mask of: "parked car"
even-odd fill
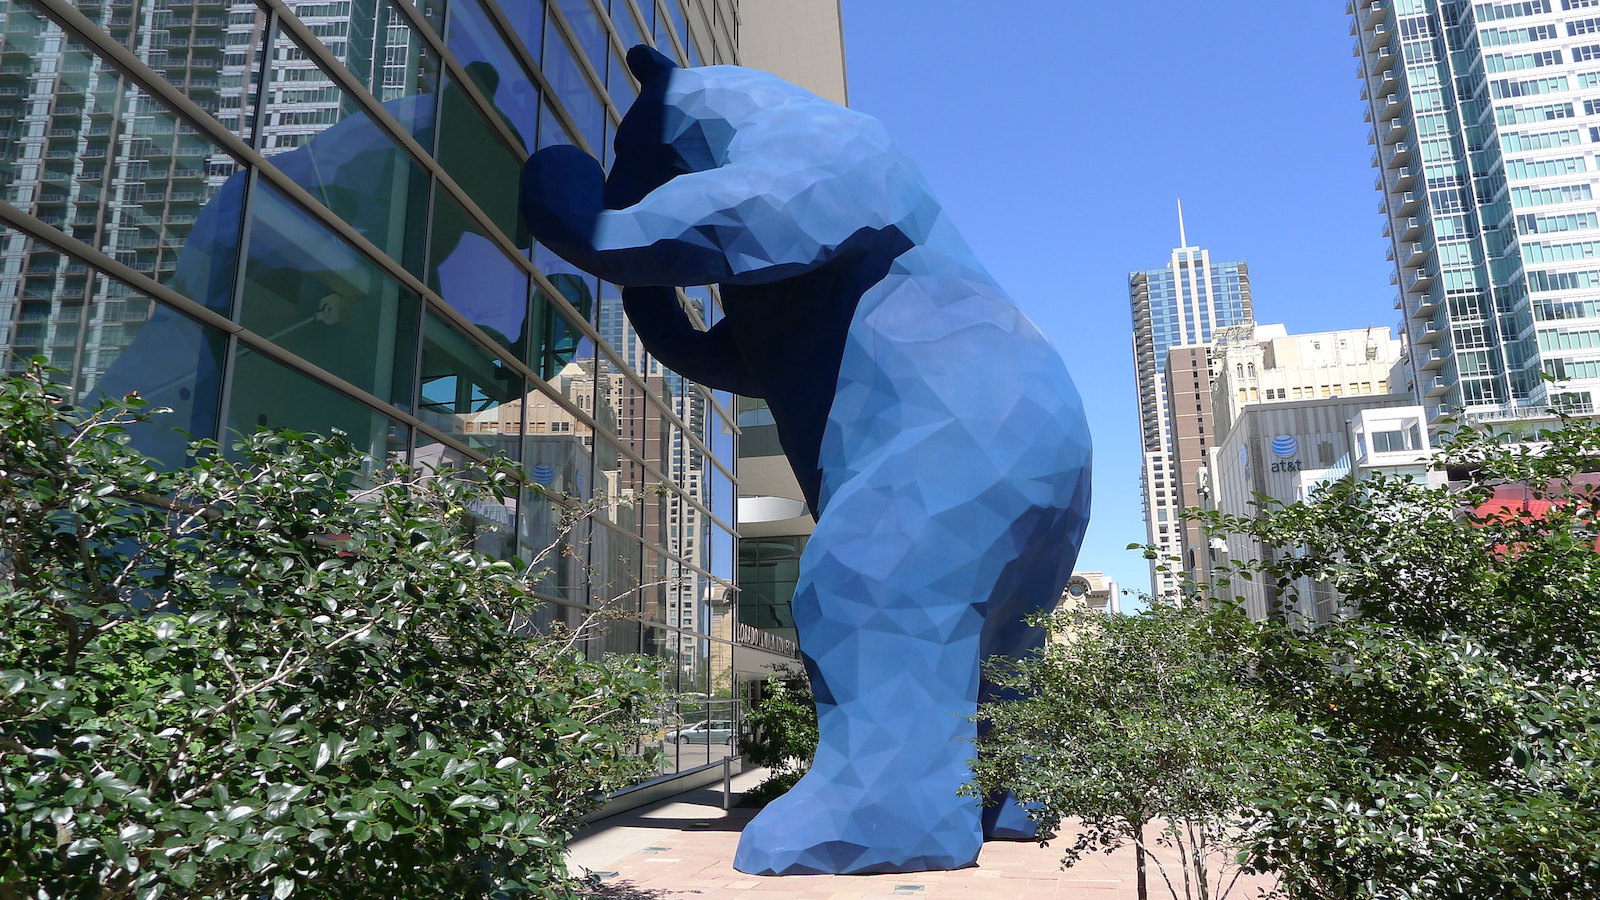
[[[710,720],[698,722],[680,729],[668,737],[678,743],[730,743],[733,735],[733,724],[731,720]]]

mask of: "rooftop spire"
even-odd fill
[[[1181,198],[1177,198],[1177,203],[1178,221],[1180,233],[1180,247],[1185,248],[1189,246],[1186,236],[1186,230],[1184,220],[1182,203]]]

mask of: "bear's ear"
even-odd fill
[[[647,84],[657,77],[677,68],[677,64],[667,57],[649,46],[641,44],[629,49],[626,58],[628,67],[641,84]]]

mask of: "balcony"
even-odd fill
[[[1400,223],[1401,241],[1415,241],[1425,233],[1426,223],[1422,217],[1412,217],[1404,220]]]
[[[1422,193],[1408,191],[1400,195],[1396,214],[1402,216],[1412,216],[1419,211]]]
[[[1442,404],[1429,410],[1429,426],[1435,426],[1442,425],[1454,419],[1456,411],[1455,408],[1447,404]]]
[[[1415,339],[1418,344],[1433,344],[1438,342],[1445,334],[1445,330],[1436,322],[1430,320],[1425,324],[1417,335]]]
[[[1409,166],[1404,166],[1395,171],[1395,178],[1392,187],[1395,192],[1403,192],[1408,191],[1416,184],[1417,171]]]
[[[1390,3],[1385,0],[1376,0],[1367,8],[1363,25],[1370,26],[1374,26],[1385,19],[1390,10]]]
[[[1428,319],[1432,317],[1439,307],[1439,298],[1434,295],[1430,294],[1424,296],[1419,299],[1417,307],[1412,312],[1412,316],[1417,318]]]
[[[1398,68],[1390,67],[1377,73],[1375,95],[1381,97],[1388,96],[1398,90],[1400,83]]]
[[[1436,274],[1421,269],[1408,279],[1406,283],[1406,293],[1411,294],[1424,293],[1432,287],[1436,280]]]
[[[1389,163],[1391,167],[1407,165],[1412,160],[1414,153],[1414,146],[1409,141],[1400,141],[1393,146]]]
[[[1443,349],[1434,348],[1417,355],[1423,371],[1434,371],[1443,367],[1450,357]]]
[[[1440,397],[1448,393],[1450,386],[1443,376],[1435,376],[1424,382],[1425,396],[1429,398],[1435,398]]]
[[[1413,242],[1402,246],[1402,253],[1404,260],[1404,265],[1408,267],[1420,267],[1430,258],[1432,253],[1431,248],[1420,242]]]
[[[1407,105],[1403,95],[1394,94],[1387,97],[1385,102],[1378,108],[1378,121],[1389,121],[1400,115],[1406,109]]]
[[[1381,131],[1383,144],[1392,144],[1408,136],[1410,129],[1410,121],[1408,117],[1394,119],[1389,121],[1387,131]]]
[[[1376,71],[1389,71],[1393,69],[1400,55],[1397,48],[1393,46],[1384,46],[1379,48],[1373,56],[1372,68]]]

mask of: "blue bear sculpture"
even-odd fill
[[[624,287],[624,308],[646,347],[670,368],[703,384],[768,401],[784,449],[818,523],[802,558],[792,614],[817,701],[821,741],[811,771],[744,829],[734,866],[752,874],[910,872],[971,866],[985,837],[1027,838],[1034,832],[1024,812],[1007,799],[987,808],[958,792],[969,776],[983,658],[1041,647],[1042,634],[1023,618],[1057,603],[1088,520],[1090,445],[1080,401],[1058,353],[995,284],[945,217],[915,166],[893,146],[880,122],[763,73],[731,66],[682,69],[648,47],[635,47],[627,57],[642,91],[618,129],[611,175],[578,148],[554,147],[535,153],[524,170],[522,210],[534,236],[574,265]],[[690,324],[670,287],[720,283],[725,317],[705,332]]]

